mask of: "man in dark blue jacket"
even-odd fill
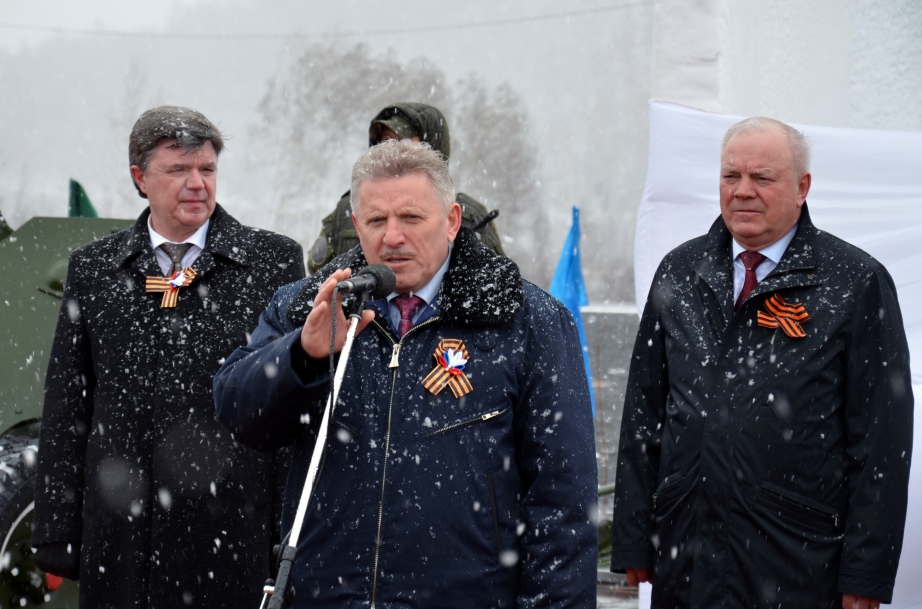
[[[280,289],[263,315],[249,345],[233,353],[214,380],[218,419],[243,443],[264,451],[293,442],[295,453],[286,496],[284,527],[288,530],[316,435],[314,430],[329,391],[328,363],[334,286],[368,263],[383,263],[395,272],[398,287],[386,300],[372,301],[365,310],[333,416],[323,463],[300,538],[295,566],[296,605],[319,607],[594,607],[597,541],[594,520],[597,481],[589,397],[576,328],[566,307],[521,277],[514,262],[484,248],[474,234],[460,226],[461,215],[443,157],[424,144],[395,140],[371,148],[353,167],[352,209],[360,244],[311,277]],[[337,306],[338,329],[346,328],[346,318]],[[344,331],[338,330],[336,351],[342,348]]]

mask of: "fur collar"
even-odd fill
[[[524,304],[524,288],[518,267],[510,258],[496,254],[482,245],[477,237],[470,229],[462,228],[455,240],[450,263],[437,296],[440,318],[445,324],[452,325],[499,326],[511,323]],[[320,286],[337,269],[352,268],[353,274],[368,264],[359,245],[348,252],[334,259],[307,280],[288,308],[286,317],[297,326],[303,326]],[[344,304],[347,308],[355,298],[347,296]]]

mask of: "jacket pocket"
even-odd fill
[[[779,486],[763,481],[757,489],[753,489],[749,494],[749,498],[754,508],[759,507],[776,515],[783,521],[803,529],[807,532],[813,532],[825,535],[836,535],[844,523],[843,515],[836,509]]]
[[[492,473],[488,473],[487,476],[488,491],[492,520],[493,530],[496,544],[497,556],[499,557],[503,550],[502,543],[500,538],[499,525],[494,478]]]
[[[679,498],[688,485],[689,481],[693,478],[693,474],[687,474],[683,476],[677,476],[674,474],[665,477],[661,484],[654,493],[652,497],[652,505],[654,512],[664,509]]]
[[[519,510],[519,501],[521,497],[521,488],[516,470],[510,470],[498,469],[486,474],[486,481],[493,538],[495,543],[495,551],[494,558],[503,568],[516,568],[521,561],[519,542],[518,543],[520,529],[524,529]]]

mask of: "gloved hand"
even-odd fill
[[[35,563],[42,571],[77,581],[79,578],[81,542],[56,542],[39,546],[35,553]]]

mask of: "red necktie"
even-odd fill
[[[756,252],[745,251],[738,254],[745,267],[746,271],[743,287],[735,304],[735,310],[739,309],[749,296],[757,284],[756,269],[766,258],[763,254]]]
[[[423,299],[417,296],[405,295],[398,295],[392,299],[400,313],[400,321],[398,327],[398,335],[401,339],[412,327],[412,319],[419,309],[424,303]]]

